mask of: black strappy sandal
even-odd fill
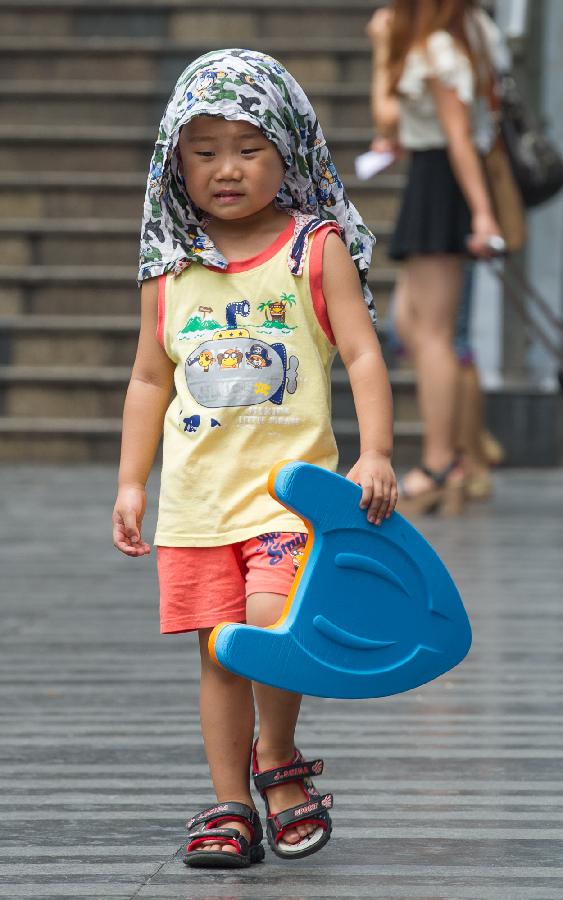
[[[290,763],[276,768],[259,771],[255,741],[252,754],[252,772],[255,785],[265,803],[267,815],[266,835],[270,847],[277,856],[286,859],[302,858],[318,851],[327,843],[331,836],[332,824],[328,811],[333,805],[333,794],[320,795],[311,779],[311,775],[322,775],[324,760],[306,761],[298,749]],[[290,782],[299,782],[304,794],[304,803],[275,814],[270,812],[268,799],[265,792],[268,788]],[[313,823],[317,826],[314,832],[296,844],[290,844],[283,840],[283,835],[297,824]]]
[[[215,868],[245,868],[264,859],[265,851],[262,845],[263,833],[261,822],[257,812],[249,806],[236,802],[219,803],[197,814],[186,823],[189,841],[183,861],[185,865],[192,867]],[[223,844],[228,843],[235,847],[237,852],[212,851],[199,848],[215,839]],[[250,842],[238,829],[217,827],[222,821],[240,821],[250,828]]]
[[[432,486],[421,492],[409,494],[400,481],[399,486],[399,499],[397,505],[397,511],[406,516],[423,514],[436,511],[447,517],[460,515],[463,510],[464,500],[464,479],[449,480],[449,477],[460,464],[460,459],[457,455],[447,466],[440,470],[434,470],[422,465],[418,467],[432,482]]]

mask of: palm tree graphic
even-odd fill
[[[296,299],[294,294],[281,293],[279,300],[269,301],[265,301],[258,305],[258,311],[265,311],[267,321],[279,322],[281,324],[285,324],[286,309],[296,304]]]

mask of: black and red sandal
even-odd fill
[[[245,868],[264,859],[265,851],[262,844],[263,832],[258,812],[245,804],[234,802],[225,802],[208,808],[197,814],[185,824],[188,830],[188,842],[183,863],[191,867],[216,868]],[[250,828],[250,841],[236,828],[220,828],[220,823],[227,821],[239,821]],[[227,843],[235,847],[236,852],[204,850],[202,846],[211,842],[219,842],[223,845]]]
[[[302,858],[318,851],[327,843],[331,836],[332,824],[328,811],[333,805],[333,794],[320,795],[311,779],[312,775],[321,775],[324,767],[323,760],[306,761],[296,747],[293,759],[287,765],[261,771],[258,769],[256,745],[255,741],[252,754],[252,772],[255,785],[265,803],[267,816],[266,834],[269,845],[276,855],[285,859],[293,859]],[[268,788],[295,781],[303,789],[304,803],[275,814],[271,813],[266,792]],[[297,825],[306,823],[316,825],[315,831],[295,844],[290,844],[282,839],[286,832]]]

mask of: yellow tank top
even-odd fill
[[[301,459],[334,471],[337,464],[337,449],[331,425],[330,369],[336,352],[322,292],[322,251],[331,223],[311,234],[301,276],[292,275],[287,264],[295,227],[294,219],[268,249],[252,259],[232,263],[223,271],[195,264],[178,275],[160,275],[158,336],[168,356],[175,362],[175,396],[165,415],[161,488],[155,544],[166,546],[214,546],[238,542],[268,531],[303,531],[303,521],[272,499],[266,490],[270,467],[284,459]]]

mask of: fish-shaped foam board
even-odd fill
[[[209,638],[210,652],[215,661],[238,675],[283,689],[316,696],[336,698],[376,698],[413,689],[445,673],[463,659],[471,646],[471,629],[460,595],[444,564],[422,535],[397,512],[379,526],[368,523],[366,511],[359,508],[361,489],[351,481],[305,462],[281,463],[271,471],[268,487],[272,496],[304,519],[310,532],[304,556],[280,620],[267,628],[231,623],[218,624]]]

